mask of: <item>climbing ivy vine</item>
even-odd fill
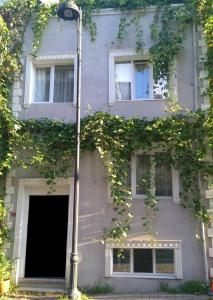
[[[179,170],[183,189],[181,199],[183,206],[193,208],[197,220],[208,222],[208,216],[205,208],[201,201],[197,173],[203,179],[208,175],[213,173],[212,162],[206,160],[206,149],[213,149],[213,112],[211,107],[207,112],[186,113],[181,115],[173,114],[171,116],[150,121],[134,118],[126,119],[100,112],[82,119],[81,150],[98,151],[106,167],[109,180],[111,184],[111,193],[115,215],[112,220],[112,225],[105,230],[105,237],[110,237],[116,239],[126,235],[131,226],[133,216],[130,212],[131,202],[131,192],[129,187],[124,184],[127,178],[127,166],[134,151],[141,149],[146,152],[150,150],[156,145],[160,145],[169,165]],[[31,54],[36,55],[39,49],[43,32],[51,16],[56,14],[56,5],[45,5],[35,0],[8,0],[0,6],[0,154],[1,198],[4,194],[4,180],[9,170],[13,167],[21,167],[28,170],[34,169],[47,179],[47,183],[53,188],[54,180],[57,176],[68,176],[71,172],[70,158],[75,155],[75,125],[46,119],[21,121],[15,118],[10,112],[10,92],[15,73],[21,75],[22,71],[21,59],[23,38],[27,25],[31,24],[34,36]],[[172,65],[175,57],[182,47],[186,29],[189,23],[196,22],[203,25],[208,49],[206,67],[209,72],[209,88],[208,93],[211,99],[213,92],[213,74],[212,65],[213,37],[212,0],[206,0],[197,1],[193,0],[180,1],[158,0],[131,1],[125,0],[91,1],[77,0],[77,4],[83,8],[84,25],[89,28],[91,35],[91,41],[95,40],[97,28],[92,16],[93,9],[112,8],[124,10],[137,10],[136,15],[129,19],[124,16],[121,17],[117,37],[118,41],[122,43],[130,26],[135,26],[135,41],[136,51],[142,55],[144,49],[143,32],[140,20],[150,5],[158,5],[150,31],[153,44],[149,51],[151,60],[155,70],[155,82],[162,78],[169,83],[172,73]],[[154,215],[158,212],[158,201],[152,191],[147,188],[146,208]],[[147,224],[147,219],[142,219],[143,222]],[[170,4],[181,4],[174,7]]]
[[[213,148],[213,111],[190,113],[186,116],[175,115],[150,121],[134,118],[127,119],[101,112],[82,118],[81,149],[92,151],[96,149],[99,153],[106,167],[108,178],[111,184],[111,196],[113,200],[115,215],[112,221],[112,226],[105,231],[105,237],[118,238],[126,234],[130,228],[133,216],[130,212],[131,202],[131,193],[129,187],[124,184],[127,180],[127,166],[135,150],[142,150],[147,154],[151,149],[160,147],[168,164],[179,170],[181,182],[183,188],[181,197],[182,205],[193,209],[197,220],[208,223],[208,216],[205,208],[200,200],[197,172],[199,172],[203,180],[208,175],[213,175],[213,168],[212,161],[206,159],[206,152],[207,146]],[[18,121],[17,135],[21,136],[21,144],[17,143],[12,137],[13,143],[13,166],[20,166],[27,170],[33,168],[46,178],[51,187],[56,177],[69,175],[71,171],[70,159],[75,155],[75,124],[69,124],[54,120],[44,119],[31,119],[23,121]],[[155,215],[158,211],[158,200],[148,188],[146,202],[147,209]],[[143,218],[142,222],[149,226],[147,218]],[[18,158],[14,162],[14,156]]]
[[[198,11],[201,23],[204,28],[204,32],[206,40],[207,48],[207,54],[206,69],[208,70],[209,88],[207,92],[210,98],[211,104],[213,104],[213,4],[211,0],[202,0],[198,1]]]

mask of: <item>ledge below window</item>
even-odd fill
[[[114,273],[111,275],[107,277],[122,278],[136,278],[153,279],[159,279],[174,280],[178,280],[177,276],[173,274],[170,275],[166,274],[149,274],[131,273]]]
[[[62,105],[69,104],[74,107],[76,107],[76,103],[74,102],[53,102],[55,103],[47,102],[34,102],[30,103],[23,103],[23,107],[24,109],[28,109],[30,106],[34,105],[38,106],[37,105],[60,105],[58,104]]]
[[[130,100],[110,100],[108,101],[109,105],[109,106],[113,106],[120,103],[136,103],[151,102],[159,102],[157,103],[161,102],[163,103],[169,100],[167,99],[134,99]]]

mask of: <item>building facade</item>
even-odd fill
[[[135,216],[132,228],[128,236],[119,242],[108,240],[102,244],[103,229],[110,224],[113,213],[106,170],[97,152],[82,151],[80,162],[80,200],[79,223],[79,286],[93,286],[97,284],[108,284],[118,291],[139,291],[158,290],[162,282],[167,283],[171,286],[176,286],[183,281],[192,280],[206,280],[210,270],[206,263],[211,264],[212,248],[208,236],[213,238],[212,229],[207,234],[207,253],[204,242],[196,239],[197,232],[202,235],[202,228],[195,222],[192,212],[183,208],[180,204],[180,193],[181,189],[178,171],[165,165],[153,166],[155,174],[163,179],[155,183],[156,196],[160,198],[160,212],[155,221],[155,230],[152,236],[145,233],[141,220],[145,210],[144,199],[144,188],[139,178],[145,171],[149,157],[140,152],[135,153],[131,161],[131,173],[130,178],[133,201],[132,212]],[[123,43],[118,43],[117,36],[120,18],[124,14],[130,21],[134,12],[122,12],[108,9],[95,13],[93,17],[97,25],[97,34],[95,42],[90,43],[90,32],[83,28],[82,71],[82,96],[81,117],[100,111],[129,118],[134,116],[150,120],[171,114],[166,109],[166,102],[163,89],[153,83],[153,67],[149,59],[148,49],[153,45],[150,36],[150,29],[155,11],[154,7],[142,15],[141,21],[145,44],[143,56],[135,52],[135,35],[134,28],[129,28]],[[34,285],[45,284],[69,288],[70,260],[72,228],[73,178],[57,178],[54,192],[50,194],[44,178],[40,178],[36,171],[27,172],[17,169],[11,171],[7,179],[7,194],[5,202],[10,212],[9,224],[14,233],[14,243],[8,245],[16,262],[14,276],[17,283]],[[25,120],[31,118],[44,118],[57,119],[67,122],[75,122],[76,98],[76,66],[77,62],[76,47],[76,30],[75,23],[60,21],[53,17],[44,32],[37,58],[32,55],[32,33],[29,27],[25,34],[23,60],[24,72],[23,78],[19,78],[14,82],[13,97],[13,112],[15,116]],[[206,53],[206,49],[201,32],[189,26],[186,31],[183,47],[175,60],[173,83],[178,102],[184,108],[192,111],[209,106],[208,99],[202,96],[202,91],[207,85],[201,62]],[[207,195],[211,202],[211,190]]]

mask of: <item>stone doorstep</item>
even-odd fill
[[[55,297],[59,294],[61,294],[65,293],[65,281],[62,279],[54,279],[56,280],[48,279],[45,280],[40,278],[36,279],[24,278],[26,279],[20,280],[18,287],[18,294],[24,295],[39,296],[44,296],[48,297],[52,296]]]
[[[65,293],[65,290],[61,288],[57,288],[41,287],[20,287],[18,293],[22,295],[38,295],[53,296],[57,294],[61,294]]]
[[[32,294],[19,294],[11,295],[11,299],[50,299],[54,300],[58,298],[59,296],[65,294],[63,293],[58,293],[54,295],[50,295],[46,294],[46,295],[39,293],[41,294],[34,294],[30,293]]]
[[[10,299],[18,299],[22,300],[27,299],[57,299],[58,296],[65,293],[66,292],[64,288],[58,287],[54,287],[54,282],[53,284],[48,286],[48,285],[41,287],[40,285],[39,287],[33,284],[28,283],[26,285],[22,283],[18,288],[17,295],[14,295],[14,297]]]

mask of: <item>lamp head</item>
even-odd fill
[[[69,21],[76,20],[80,17],[80,11],[77,5],[72,1],[67,1],[69,2],[62,3],[60,4],[58,9],[57,12],[58,17],[66,21],[69,20]]]

